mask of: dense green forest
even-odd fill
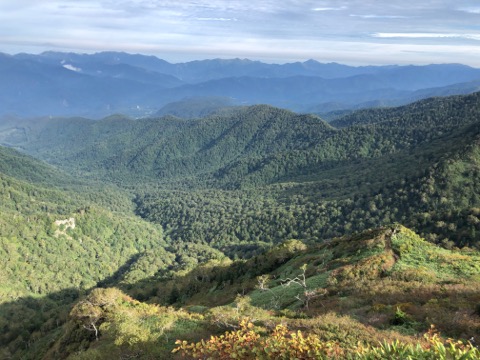
[[[139,180],[151,180],[156,184],[166,182],[188,182],[188,186],[234,188],[274,183],[300,175],[317,174],[346,162],[379,157],[417,148],[424,144],[447,135],[452,131],[477,121],[480,95],[477,93],[469,96],[431,99],[400,108],[360,111],[358,120],[352,122],[351,115],[332,123],[334,128],[314,115],[301,115],[263,105],[237,109],[231,113],[215,115],[203,119],[187,120],[172,117],[132,120],[116,115],[98,122],[80,118],[66,119],[36,119],[17,123],[14,128],[2,129],[3,142],[22,149],[35,156],[72,171],[78,171],[84,176],[105,177],[118,183],[137,184]],[[344,127],[342,121],[352,125]]]
[[[134,120],[118,115],[97,121],[81,118],[7,119],[0,124],[0,155],[0,357],[19,359],[73,359],[201,357],[196,350],[212,355],[208,344],[188,345],[214,335],[211,346],[222,350],[227,338],[235,343],[236,336],[251,338],[250,350],[243,358],[276,358],[259,352],[271,346],[284,347],[285,354],[298,354],[298,329],[312,347],[304,358],[337,358],[380,359],[390,351],[416,352],[429,359],[428,352],[446,346],[473,359],[479,354],[468,342],[451,344],[428,327],[433,323],[442,335],[463,341],[480,336],[480,261],[480,92],[472,95],[429,99],[398,108],[362,110],[341,115],[329,123],[314,115],[297,114],[265,105],[233,108],[197,119],[182,119],[171,116]],[[394,351],[377,342],[399,340]],[[427,337],[420,341],[418,335],[427,332]]]

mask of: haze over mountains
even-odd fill
[[[451,64],[420,66],[376,66],[354,67],[333,63],[323,64],[313,60],[280,65],[242,59],[223,60],[219,59],[172,64],[152,56],[134,55],[124,53],[106,52],[89,55],[72,53],[47,52],[39,55],[25,54],[10,55],[0,54],[0,75],[3,81],[0,85],[0,115],[33,116],[84,116],[98,118],[114,113],[120,113],[135,117],[144,117],[154,114],[170,103],[191,99],[198,103],[198,97],[225,98],[234,105],[268,104],[300,112],[326,113],[330,111],[376,106],[398,105],[433,96],[471,93],[480,89],[480,70],[459,64]]]

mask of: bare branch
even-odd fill
[[[83,329],[84,328],[87,330],[95,332],[95,337],[97,342],[98,340],[98,331],[97,327],[96,327],[94,322],[91,322],[88,327],[85,325],[83,325]]]

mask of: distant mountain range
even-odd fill
[[[210,105],[199,105],[203,100],[210,101],[213,96],[229,99],[228,105],[248,105],[264,103],[301,112],[313,112],[321,114],[336,110],[355,109],[366,107],[400,105],[428,97],[470,93],[480,90],[480,69],[458,64],[450,64],[419,66],[376,66],[354,67],[333,63],[323,64],[314,60],[278,65],[243,59],[216,59],[173,64],[152,56],[136,55],[114,52],[87,54],[47,52],[38,55],[28,54],[7,55],[0,53],[0,115],[35,116],[68,116],[77,115],[97,118],[116,113],[121,113],[135,117],[151,116],[168,104],[193,99],[194,107],[201,109],[200,114],[188,110],[186,116],[201,116]]]

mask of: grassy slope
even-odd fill
[[[91,334],[80,326],[85,321],[89,321],[92,309],[76,306],[60,340],[51,351],[49,359],[76,351],[73,338],[81,338],[90,343],[88,350],[72,355],[71,359],[104,358],[108,353],[126,357],[135,354],[141,358],[168,358],[176,338],[194,341],[224,331],[244,317],[252,319],[259,330],[268,331],[274,324],[283,323],[291,329],[301,329],[304,333],[317,335],[322,341],[336,341],[346,352],[355,350],[359,341],[365,344],[375,344],[379,341],[398,339],[408,343],[418,342],[417,334],[428,330],[433,323],[444,335],[463,338],[477,336],[480,330],[480,316],[474,311],[480,299],[480,253],[470,251],[448,251],[427,243],[409,229],[396,225],[391,227],[372,230],[350,237],[338,238],[312,248],[307,248],[299,242],[291,241],[271,250],[264,255],[242,263],[206,265],[169,282],[157,283],[158,297],[151,299],[154,303],[166,297],[166,291],[174,285],[183,296],[178,310],[139,303],[127,297],[117,290],[106,290],[89,296],[90,303],[107,304],[106,300],[98,301],[96,297],[111,299],[108,305],[98,305],[103,315],[100,340],[95,342]],[[307,289],[314,293],[308,307],[301,301],[303,288],[295,283],[285,287],[285,279],[301,279],[305,273]],[[260,274],[270,279],[261,290],[258,283]],[[138,320],[148,312],[150,321],[144,322]],[[300,270],[305,263],[305,271]]]

